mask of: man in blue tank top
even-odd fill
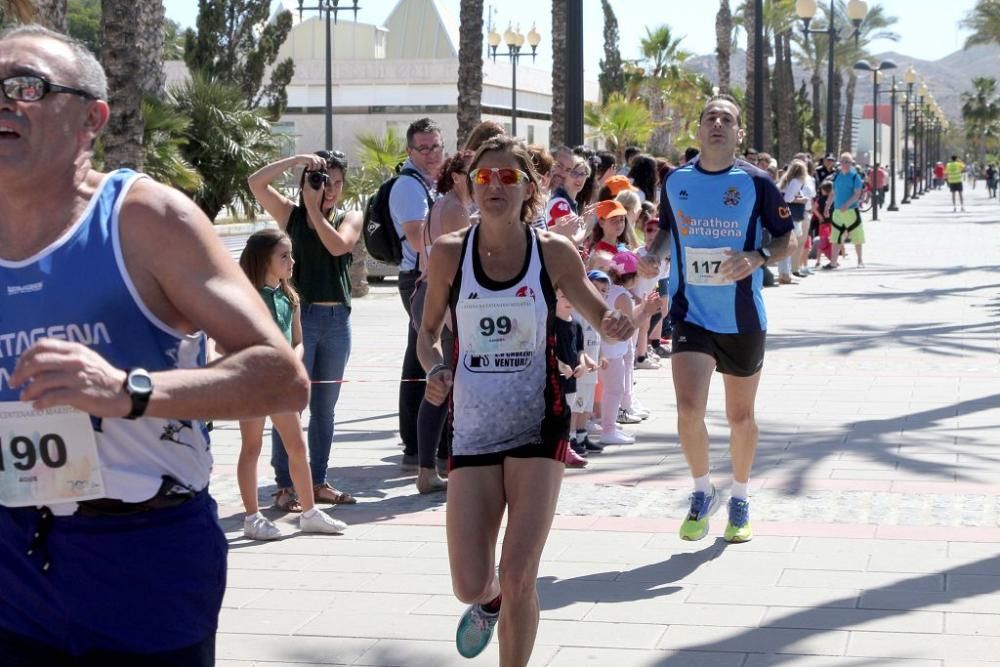
[[[729,542],[745,542],[752,538],[747,488],[758,437],[753,408],[763,362],[767,323],[762,294],[762,265],[788,255],[793,249],[791,216],[782,196],[765,172],[733,157],[744,136],[739,107],[731,97],[718,95],[704,106],[697,135],[702,147],[699,157],[674,171],[665,179],[660,206],[661,231],[643,262],[643,274],[654,274],[661,258],[671,258],[669,284],[670,316],[673,327],[672,371],[677,399],[679,438],[694,481],[690,511],[679,529],[682,540],[699,540],[708,533],[708,518],[719,506],[719,493],[710,480],[709,439],[704,419],[712,370],[723,374],[733,467],[733,486],[729,506],[729,520],[723,537]],[[772,240],[764,244],[764,231],[769,232]]]
[[[127,169],[104,174],[91,169],[94,143],[109,119],[106,78],[100,64],[82,44],[37,26],[24,26],[0,35],[0,412],[0,660],[6,667],[98,664],[115,665],[208,666],[214,664],[215,631],[225,585],[226,543],[207,487],[212,463],[205,420],[235,419],[302,410],[308,395],[307,375],[260,300],[219,241],[204,214],[185,196]],[[206,368],[206,333],[230,353]]]

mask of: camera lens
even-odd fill
[[[313,171],[308,174],[308,181],[311,187],[316,190],[323,188],[329,179],[328,175],[324,172],[320,171]]]

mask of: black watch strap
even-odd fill
[[[770,260],[770,254],[766,250],[762,248],[758,248],[756,252],[762,257],[765,263]]]
[[[131,401],[131,409],[125,419],[133,420],[143,416],[148,406],[152,392],[152,383],[148,372],[140,368],[127,369],[124,389]]]

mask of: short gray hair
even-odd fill
[[[69,48],[73,55],[77,71],[78,80],[75,86],[101,100],[108,100],[108,86],[105,71],[95,55],[81,42],[69,36],[48,29],[38,24],[28,24],[7,29],[0,34],[0,42],[23,37],[47,38],[63,43]],[[65,82],[55,82],[67,85]]]

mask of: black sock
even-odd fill
[[[502,594],[487,603],[481,604],[482,610],[490,614],[494,614],[499,613],[501,605],[502,598]]]

